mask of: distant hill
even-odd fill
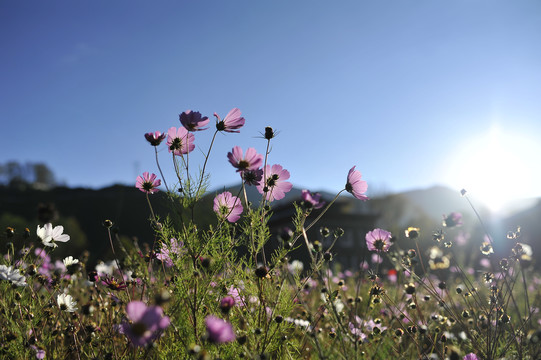
[[[54,204],[59,219],[52,223],[65,225],[67,234],[76,235],[70,247],[58,247],[58,257],[64,252],[68,255],[78,256],[78,253],[87,247],[95,257],[103,258],[108,256],[109,246],[106,229],[100,224],[106,219],[112,220],[118,233],[127,238],[137,238],[142,242],[152,243],[154,235],[149,223],[149,211],[144,194],[132,186],[117,185],[97,190],[78,188],[57,187],[50,190],[27,189],[23,190],[0,186],[0,226],[16,226],[20,232],[27,226],[35,235],[36,226],[43,223],[38,220],[38,204]],[[483,240],[483,232],[475,215],[466,200],[455,191],[439,186],[426,189],[415,190],[378,197],[366,202],[358,201],[346,193],[334,206],[348,212],[377,214],[377,225],[403,237],[403,230],[409,226],[420,227],[423,234],[429,238],[432,231],[441,227],[442,215],[455,211],[460,212],[464,215],[464,224],[463,231],[471,232],[474,247]],[[501,248],[507,250],[509,244],[505,243],[505,234],[518,225],[522,226],[523,240],[531,245],[541,245],[541,200],[533,207],[502,219],[494,218],[488,210],[479,204],[474,204],[495,239],[505,245]],[[196,218],[203,224],[214,222],[215,216],[212,212],[212,204],[215,194],[225,189],[237,195],[240,189],[240,185],[212,190],[196,208]],[[171,204],[163,192],[150,196],[155,211],[163,217],[172,213]],[[301,197],[301,188],[293,188],[283,200],[275,202],[271,205],[276,208]],[[247,187],[247,194],[250,201],[257,205],[261,198],[255,187]],[[328,202],[334,198],[335,194],[323,192],[322,197]]]

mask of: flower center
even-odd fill
[[[170,146],[170,150],[180,150],[182,146],[182,142],[181,138],[174,138]]]
[[[381,239],[378,239],[374,241],[374,247],[378,250],[383,250],[384,246],[385,246],[385,242]]]
[[[131,329],[134,334],[139,337],[143,336],[147,330],[147,325],[141,322],[137,322],[132,325]]]
[[[151,182],[145,181],[147,182],[143,182],[142,186],[145,191],[149,191],[153,189],[154,187],[153,183]]]
[[[249,162],[245,160],[240,160],[238,163],[238,168],[242,170],[245,169],[247,169],[249,166]]]
[[[273,187],[275,186],[277,181],[279,178],[280,177],[276,174],[272,174],[267,180],[267,184],[269,187]]]

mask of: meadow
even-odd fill
[[[91,268],[87,267],[88,255],[56,258],[55,249],[70,246],[70,238],[61,224],[44,223],[35,229],[6,228],[1,240],[0,296],[0,358],[9,359],[359,359],[541,359],[540,293],[541,276],[532,268],[532,247],[521,242],[521,228],[509,229],[506,236],[513,249],[504,257],[496,256],[493,242],[488,232],[482,239],[472,239],[481,261],[481,270],[460,262],[462,250],[455,230],[464,224],[460,212],[445,214],[440,229],[404,228],[399,236],[379,227],[363,234],[370,257],[351,270],[335,262],[335,246],[345,234],[341,228],[318,228],[324,242],[308,237],[308,230],[314,228],[339,197],[348,193],[359,201],[371,201],[366,195],[368,187],[356,165],[344,170],[344,188],[326,204],[319,194],[304,190],[291,221],[292,227],[281,231],[279,247],[270,251],[265,246],[271,237],[268,222],[273,213],[273,204],[291,190],[290,173],[273,159],[269,150],[276,134],[270,126],[261,131],[262,151],[236,146],[226,155],[233,172],[237,172],[242,183],[239,193],[218,192],[213,200],[214,224],[201,227],[195,214],[207,192],[211,171],[206,168],[218,133],[238,133],[246,121],[236,107],[222,118],[215,113],[216,122],[192,110],[179,115],[180,126],[145,134],[149,149],[156,153],[156,173],[144,172],[134,183],[148,203],[148,225],[155,235],[152,244],[121,241],[110,220],[103,219],[112,258]],[[195,140],[216,126],[201,164],[190,162]],[[168,163],[175,168],[176,179],[164,179],[157,147],[167,147]],[[171,210],[162,217],[153,210],[153,194],[165,191]],[[248,202],[246,187],[255,187],[261,195],[259,203]],[[301,248],[308,252],[308,264],[291,257],[291,253]],[[397,240],[406,236],[408,243]],[[318,216],[309,216],[317,209]]]

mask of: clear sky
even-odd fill
[[[144,140],[143,133],[180,125],[177,114],[190,108],[210,117],[216,112],[223,116],[233,107],[240,108],[247,122],[240,134],[218,135],[210,163],[212,189],[237,182],[237,175],[227,161],[226,154],[234,145],[253,146],[263,153],[265,142],[258,137],[266,125],[279,130],[269,161],[280,164],[290,171],[293,184],[307,189],[337,191],[343,188],[348,170],[355,164],[368,182],[371,194],[441,185],[474,190],[489,198],[541,196],[541,1],[460,0],[332,1],[303,0],[289,1],[120,1],[23,1],[0,1],[0,116],[2,127],[0,161],[44,162],[69,186],[103,187],[115,183],[134,184],[136,176],[144,171],[157,172],[153,150]],[[210,131],[196,133],[196,152],[190,163],[199,165],[213,135]],[[164,168],[171,169],[170,156],[162,145],[159,157]]]

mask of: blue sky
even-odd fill
[[[538,158],[541,153],[541,2],[488,0],[422,1],[121,1],[4,1],[0,2],[0,72],[0,114],[3,136],[0,146],[0,162],[13,160],[48,163],[60,180],[71,186],[103,187],[114,183],[134,184],[136,176],[144,171],[157,172],[152,148],[144,141],[143,133],[180,125],[177,114],[190,108],[210,117],[215,111],[223,116],[233,107],[240,107],[247,122],[240,134],[218,135],[209,164],[212,188],[233,184],[238,178],[225,156],[235,144],[264,151],[265,141],[257,137],[267,125],[279,130],[269,161],[288,168],[294,185],[315,190],[342,190],[348,170],[354,165],[364,174],[371,194],[419,188],[440,184],[456,188],[480,188],[486,197],[541,196],[541,172]],[[196,133],[197,149],[190,162],[202,164],[202,151],[207,151],[212,131]],[[172,169],[169,155],[163,146],[159,156],[164,169]]]

